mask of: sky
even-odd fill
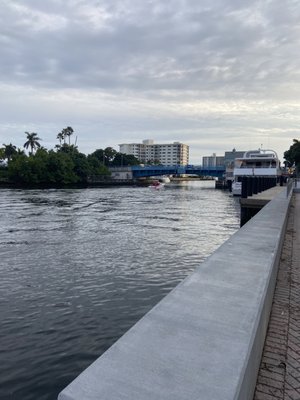
[[[190,163],[201,164],[203,156],[214,154],[221,155],[232,149],[243,150],[262,148],[275,150],[283,162],[283,152],[289,148],[294,138],[300,139],[300,0],[81,0],[0,0],[0,145],[11,143],[21,148],[26,140],[25,132],[36,132],[42,140],[40,144],[49,149],[58,144],[57,135],[64,127],[71,126],[74,130],[74,139],[80,151],[88,155],[98,148],[113,147],[119,151],[118,143],[140,142],[144,139],[152,139],[157,143],[170,143],[177,141],[190,145]]]

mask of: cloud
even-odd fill
[[[13,129],[28,131],[30,126],[41,136],[45,133],[47,143],[51,143],[51,136],[66,125],[77,126],[86,139],[82,146],[86,152],[95,147],[133,140],[140,140],[151,135],[157,141],[180,140],[199,148],[223,151],[252,141],[257,146],[267,131],[268,141],[283,152],[298,134],[299,118],[299,77],[300,5],[294,0],[279,3],[273,0],[248,2],[239,0],[223,1],[171,0],[167,2],[152,0],[144,2],[136,0],[28,0],[14,0],[0,3],[0,91],[0,139],[12,141]]]

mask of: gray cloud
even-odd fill
[[[15,125],[21,129],[29,124],[44,131],[50,143],[50,131],[65,122],[66,126],[75,123],[98,141],[98,137],[94,136],[97,126],[110,132],[108,137],[103,133],[101,140],[111,140],[118,144],[120,138],[142,139],[148,133],[158,140],[184,140],[193,144],[195,135],[200,146],[208,132],[213,138],[219,136],[221,144],[228,142],[228,148],[238,146],[230,140],[240,140],[247,135],[260,142],[261,131],[268,131],[278,147],[288,146],[299,124],[299,77],[300,5],[294,0],[279,2],[274,0],[264,1],[218,0],[214,1],[172,0],[165,2],[154,0],[43,0],[0,2],[0,87],[1,91],[0,130],[1,141],[8,140]],[[280,126],[285,132],[280,142],[275,126]],[[274,112],[276,102],[282,111]],[[233,132],[231,137],[225,132]],[[92,146],[92,138],[87,146]]]
[[[251,8],[233,8],[219,2],[219,7],[214,7],[194,1],[172,1],[162,6],[160,1],[145,2],[143,7],[139,2],[114,2],[114,7],[103,1],[47,1],[43,2],[33,1],[22,2],[14,1],[1,5],[1,25],[2,51],[1,76],[3,80],[45,86],[71,87],[128,88],[144,90],[153,89],[213,89],[224,90],[228,84],[238,89],[243,88],[251,92],[254,85],[263,90],[262,82],[283,81],[282,68],[292,76],[299,62],[293,57],[292,66],[288,57],[293,51],[293,45],[298,43],[296,18],[300,11],[289,1],[278,7],[275,2],[268,2],[269,6],[260,6],[261,2],[252,2]],[[295,21],[295,25],[290,26],[290,21]]]

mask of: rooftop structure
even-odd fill
[[[216,153],[213,153],[212,156],[204,156],[202,160],[202,166],[205,167],[211,167],[224,166],[224,156],[217,156]]]

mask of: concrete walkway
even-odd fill
[[[300,400],[300,193],[295,193],[292,200],[286,234],[281,257],[270,320],[262,359],[258,377],[254,400]]]

